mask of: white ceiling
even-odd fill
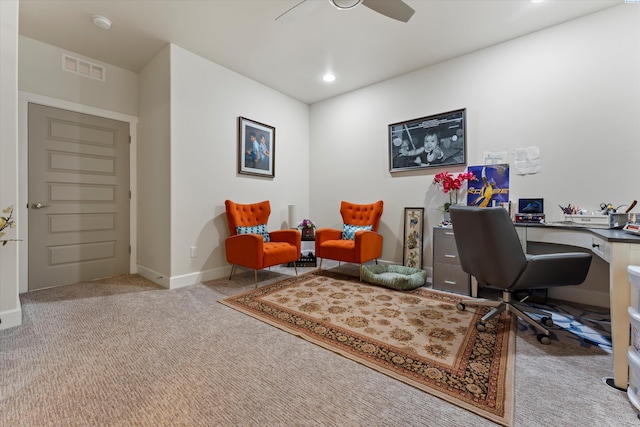
[[[416,12],[407,24],[381,15],[362,5],[342,12],[324,1],[315,11],[292,20],[274,20],[302,0],[19,0],[19,33],[23,35],[99,61],[137,72],[168,43],[172,43],[308,104],[338,95],[598,11],[621,3],[625,0],[547,0],[539,4],[526,0],[405,0]],[[93,25],[91,17],[95,14],[106,16],[113,22],[112,28],[107,31]],[[323,82],[322,75],[327,71],[335,72],[337,80],[330,84]]]

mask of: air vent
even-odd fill
[[[66,71],[81,75],[87,77],[102,81],[106,81],[106,71],[104,66],[81,59],[63,53],[62,58],[62,69]]]

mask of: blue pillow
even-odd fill
[[[237,234],[260,234],[263,238],[264,242],[270,242],[270,237],[267,230],[266,224],[260,224],[255,226],[236,226],[236,230]]]
[[[355,236],[355,233],[360,230],[365,230],[370,231],[373,229],[373,225],[364,225],[366,226],[358,225],[354,225],[344,224],[343,226],[342,239],[347,240],[354,240]]]

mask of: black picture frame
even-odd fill
[[[420,207],[404,207],[404,224],[403,257],[403,266],[405,266],[422,269],[423,263],[423,247],[424,225],[424,213],[425,209]]]
[[[241,174],[275,178],[275,127],[239,116],[238,121],[238,173]]]
[[[389,165],[390,172],[398,172],[434,168],[439,168],[443,166],[460,165],[466,165],[466,108],[442,113],[388,125]],[[428,145],[425,150],[425,142],[430,144],[435,143],[436,147],[427,153]]]

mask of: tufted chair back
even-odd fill
[[[253,226],[267,223],[271,212],[269,200],[251,204],[239,204],[235,203],[230,200],[226,200],[225,205],[230,235],[233,236],[237,234],[236,230],[236,226]]]
[[[383,210],[383,201],[380,200],[372,204],[356,204],[344,201],[341,202],[340,212],[342,216],[344,224],[359,225],[373,225],[373,231],[377,232]]]

